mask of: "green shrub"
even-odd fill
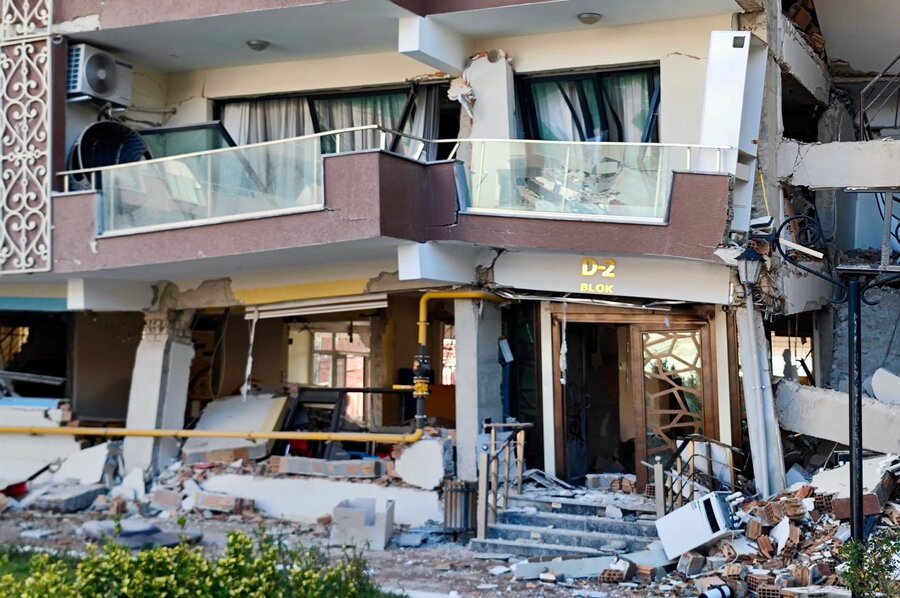
[[[843,546],[840,551],[841,558],[845,560],[847,567],[841,574],[844,584],[857,596],[882,596],[892,598],[900,598],[900,580],[895,579],[900,573],[900,537],[897,533],[883,532],[872,536],[865,544],[852,541]]]
[[[346,554],[336,562],[330,562],[326,555],[314,549],[290,550],[276,540],[263,534],[255,540],[242,532],[230,533],[223,555],[213,559],[205,558],[200,548],[183,543],[173,548],[155,548],[134,554],[129,549],[110,543],[101,548],[89,546],[85,557],[75,564],[45,555],[32,557],[28,576],[20,579],[10,574],[0,576],[0,598],[148,598],[152,597],[305,598],[321,597],[380,598],[390,596],[377,588],[367,575],[365,562],[356,555]]]

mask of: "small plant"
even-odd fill
[[[865,544],[854,541],[849,542],[841,548],[840,557],[845,560],[846,569],[841,575],[845,585],[857,596],[883,596],[891,598],[900,598],[900,537],[897,533],[881,532],[872,536]]]
[[[275,538],[262,533],[255,539],[239,532],[230,533],[223,555],[215,559],[206,558],[199,547],[193,547],[184,542],[173,548],[156,548],[136,553],[110,542],[101,548],[89,546],[85,557],[75,564],[45,555],[35,556],[31,560],[27,576],[0,575],[0,598],[147,598],[159,596],[173,597],[250,598],[313,598],[337,596],[349,598],[385,598],[392,595],[380,591],[367,575],[365,562],[356,554],[345,554],[335,563],[323,553],[314,549],[290,550]]]

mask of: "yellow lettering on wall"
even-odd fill
[[[582,260],[581,276],[592,276],[596,274],[599,268],[599,264],[597,260],[593,258],[587,257]]]

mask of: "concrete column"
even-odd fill
[[[129,396],[126,424],[127,428],[140,429],[183,429],[191,364],[194,354],[189,328],[194,311],[160,311],[146,313],[142,338],[137,349]],[[124,442],[124,463],[127,472],[136,468],[156,470],[178,455],[178,445],[176,439],[127,438]]]
[[[498,340],[501,334],[501,311],[494,303],[468,300],[455,300],[454,305],[457,365],[456,378],[457,475],[460,480],[477,481],[477,465],[478,439],[484,419],[491,418],[495,423],[503,420],[501,391],[502,373],[498,360]]]
[[[749,299],[746,305],[737,309],[736,316],[738,327],[740,360],[743,370],[744,396],[756,487],[762,498],[766,498],[784,489],[785,483],[784,459],[779,426],[775,411],[768,345],[766,341],[762,318]]]

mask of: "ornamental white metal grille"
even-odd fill
[[[52,0],[3,0],[0,36],[0,155],[0,274],[9,273],[46,271],[51,269],[50,237],[51,151],[51,104],[50,100],[51,50]]]

